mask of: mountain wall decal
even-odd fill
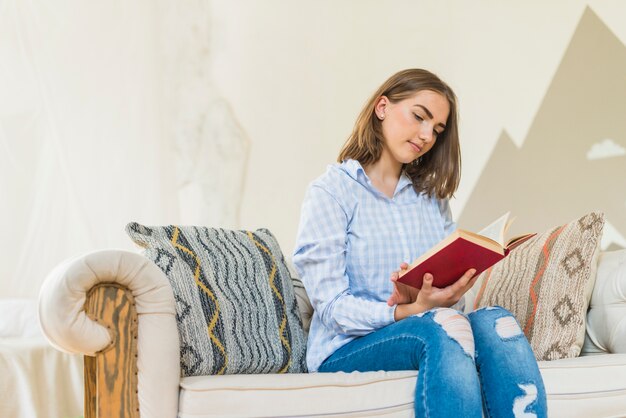
[[[587,8],[584,13],[540,106],[522,146],[519,149],[504,130],[501,135],[478,181],[459,218],[459,224],[463,229],[478,230],[508,210],[517,217],[509,233],[540,232],[554,226],[563,224],[594,210],[602,210],[612,226],[611,230],[622,236],[610,243],[610,248],[619,248],[616,242],[623,242],[626,235],[626,155],[619,150],[626,149],[626,48],[591,9]],[[611,148],[606,158],[597,158],[590,151],[595,143]]]

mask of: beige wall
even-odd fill
[[[383,80],[397,70],[409,67],[425,67],[437,73],[452,85],[460,99],[462,145],[464,162],[462,184],[452,205],[456,219],[460,217],[500,137],[506,133],[518,148],[524,144],[566,51],[585,13],[598,16],[603,25],[623,46],[626,42],[626,3],[618,1],[499,2],[495,1],[375,1],[365,0],[308,2],[273,0],[263,2],[214,0],[212,10],[213,27],[212,38],[213,76],[218,89],[231,104],[250,141],[250,152],[240,220],[243,228],[269,227],[275,232],[285,252],[292,252],[302,197],[308,183],[325,170],[325,166],[333,161],[364,101]],[[612,227],[620,223],[622,230],[613,229],[615,243],[626,235],[622,222],[626,219],[626,195],[621,193],[621,201],[608,217]],[[624,157],[615,157],[612,164],[617,167],[612,173],[594,172],[600,185],[606,175],[618,176],[610,183],[626,185]],[[615,126],[613,142],[626,149],[626,135],[621,117],[601,121]],[[479,224],[483,219],[479,214],[461,224]],[[575,123],[585,125],[587,115],[576,115]],[[611,58],[605,54],[606,61],[597,65],[612,66]],[[575,210],[564,213],[562,221],[566,222]],[[522,207],[517,216],[522,220],[526,211]],[[580,137],[591,144],[596,138]],[[602,108],[594,108],[592,114],[602,113]],[[549,141],[553,139],[539,136],[539,140]],[[625,216],[619,223],[614,217]]]
[[[626,112],[626,48],[593,11],[587,9],[580,21],[545,95],[521,147],[517,147],[505,132],[500,137],[465,206],[459,222],[474,228],[480,227],[480,222],[492,218],[511,208],[519,215],[512,232],[541,231],[579,217],[588,211],[603,210],[609,223],[604,234],[606,247],[626,246],[623,238],[626,234],[626,124],[623,119]]]
[[[591,208],[607,211],[609,239],[605,243],[626,247],[626,168],[625,79],[626,3],[622,1],[552,1],[548,2],[319,0],[314,2],[287,0],[188,0],[183,3],[170,0],[129,2],[118,0],[101,3],[58,0],[52,8],[46,0],[11,0],[0,12],[0,94],[7,99],[0,102],[0,227],[8,238],[0,246],[0,297],[36,297],[42,279],[59,262],[77,254],[108,247],[135,248],[122,230],[129,220],[149,224],[190,224],[247,228],[270,227],[288,255],[293,249],[304,188],[334,160],[364,101],[390,74],[407,67],[425,67],[439,74],[455,88],[461,103],[461,128],[464,162],[462,184],[451,208],[462,226],[475,227],[512,208],[524,229],[542,229],[544,224],[562,222]],[[509,176],[518,200],[497,189],[501,170],[518,164],[532,167],[531,176]],[[551,193],[540,180],[548,178],[559,193]],[[597,145],[614,156],[597,159]],[[592,190],[597,193],[591,198],[579,192]],[[548,191],[543,196],[528,194],[537,190]]]

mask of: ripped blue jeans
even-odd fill
[[[499,307],[489,307],[470,313],[467,317],[457,311],[447,308],[435,309],[420,315],[410,317],[354,340],[340,348],[324,361],[318,372],[398,370],[419,370],[415,393],[415,417],[424,417],[505,417],[543,418],[547,416],[547,403],[544,385],[536,361],[529,344],[517,322],[509,312]]]

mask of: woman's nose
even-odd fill
[[[433,137],[432,129],[431,128],[427,126],[423,126],[419,131],[418,135],[420,140],[421,140],[428,143],[428,142],[432,141]]]

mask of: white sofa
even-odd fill
[[[180,378],[178,341],[174,298],[166,277],[156,265],[139,254],[116,250],[107,250],[91,253],[65,262],[50,274],[41,290],[39,306],[42,327],[49,341],[62,350],[96,357],[86,357],[86,417],[122,416],[198,418],[204,417],[411,417],[416,371],[390,372],[272,375],[235,375]],[[587,338],[581,357],[540,363],[547,391],[550,417],[626,417],[626,250],[601,253],[598,261],[597,278],[588,314]],[[305,327],[312,312],[305,294],[300,290],[297,296]],[[96,303],[97,289],[109,292]],[[97,310],[101,307],[102,314],[86,314],[86,310]]]

